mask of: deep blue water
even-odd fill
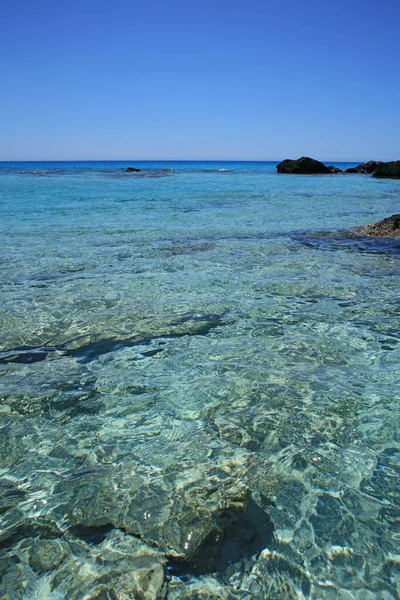
[[[296,598],[362,600],[399,598],[399,385],[400,361],[399,240],[352,237],[346,230],[399,212],[400,182],[361,175],[294,176],[276,174],[276,162],[126,162],[0,163],[0,228],[2,243],[0,270],[0,599],[76,599],[87,598],[196,598]],[[125,173],[127,167],[140,168],[140,173]]]

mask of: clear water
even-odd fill
[[[0,599],[14,599],[237,598],[394,600],[399,598],[399,517],[400,241],[352,238],[343,232],[352,226],[371,223],[399,211],[400,182],[359,175],[305,176],[277,175],[274,163],[4,163],[0,164],[0,227],[2,243],[0,270]],[[139,173],[124,173],[128,165],[142,169]]]

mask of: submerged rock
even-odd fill
[[[295,598],[310,598],[311,582],[307,572],[283,555],[277,552],[265,549],[261,554],[250,574],[244,577],[240,589],[245,590],[254,598],[279,598],[279,600],[291,600]]]
[[[114,589],[108,586],[101,584],[95,588],[90,595],[85,597],[85,600],[119,600],[120,597]]]
[[[141,170],[137,168],[129,167],[124,171],[127,172],[140,172]]]
[[[38,573],[50,571],[59,566],[66,557],[68,553],[62,542],[57,539],[37,539],[32,547],[30,557],[30,566]]]
[[[385,163],[379,163],[376,169],[373,174],[373,177],[380,178],[400,178],[400,160],[398,161],[393,161]]]
[[[222,582],[216,576],[206,576],[199,578],[194,578],[184,581],[180,578],[173,576],[168,585],[168,593],[166,597],[167,600],[192,600],[196,598],[203,600],[244,600],[250,596],[244,590],[238,590],[233,587]]]
[[[286,159],[276,166],[278,173],[293,174],[328,174],[342,172],[334,166],[327,166],[321,162],[308,157],[302,157],[296,160]]]
[[[2,579],[0,596],[2,600],[24,600],[28,598],[43,599],[53,597],[62,600],[120,600],[130,598],[137,598],[143,600],[161,599],[165,597],[165,565],[167,560],[164,554],[157,549],[149,546],[136,538],[118,530],[111,530],[101,543],[87,542],[67,535],[62,539],[26,539],[8,553]]]
[[[354,232],[360,235],[364,235],[378,237],[400,237],[400,214],[395,214],[378,222],[374,224],[367,225],[363,227],[358,227],[353,229]]]

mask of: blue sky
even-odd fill
[[[307,155],[324,160],[400,159],[400,34],[400,3],[396,0],[339,0],[335,3],[311,0],[239,0],[167,1],[101,0],[0,0],[0,63],[2,90],[0,97],[0,160],[137,159],[193,159],[270,160]]]

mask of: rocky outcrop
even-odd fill
[[[352,167],[345,170],[345,173],[372,174],[380,165],[384,164],[384,163],[377,161],[368,161],[360,164],[355,167]]]
[[[329,174],[342,172],[341,170],[332,166],[327,166],[321,162],[308,157],[302,157],[296,160],[286,159],[276,166],[278,173],[293,174]]]
[[[378,178],[400,178],[400,160],[398,161],[394,161],[383,163],[378,163],[377,167],[373,173],[373,177]]]
[[[137,168],[130,167],[126,169],[125,172],[130,172],[128,173],[135,172],[140,172],[141,170]]]
[[[352,167],[345,170],[345,173],[368,174],[372,174],[373,177],[380,178],[400,178],[400,161],[383,162],[381,161],[368,161],[355,166],[357,167]]]
[[[378,222],[374,224],[367,225],[363,227],[355,228],[353,231],[359,235],[364,235],[376,237],[400,237],[400,214],[395,214]]]

